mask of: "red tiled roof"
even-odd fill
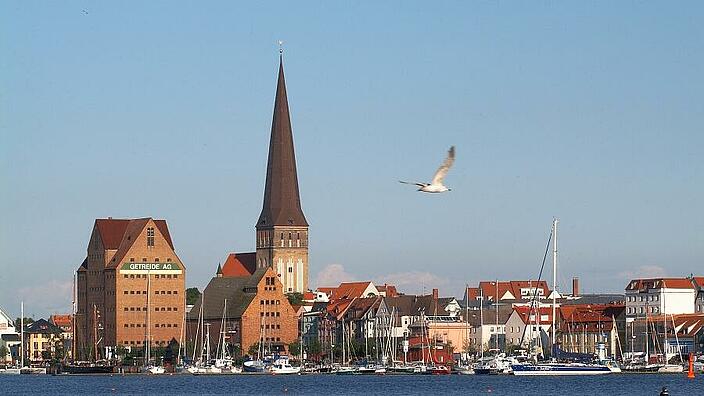
[[[341,283],[332,297],[337,299],[342,298],[356,298],[367,297],[362,295],[372,282],[347,282],[345,283]]]
[[[470,299],[477,299],[481,294],[487,299],[492,301],[497,299],[500,300],[509,292],[515,299],[522,299],[521,289],[544,289],[543,297],[547,297],[551,292],[546,281],[542,280],[540,281],[499,281],[498,283],[495,281],[483,281],[479,283],[479,287],[475,288],[469,288]]]
[[[256,270],[256,253],[251,252],[249,253],[230,253],[225,261],[224,265],[222,267],[222,277],[232,277],[251,276]]]
[[[691,289],[695,288],[692,281],[688,278],[651,278],[649,279],[634,279],[627,285],[626,290],[642,290],[666,288],[685,289]]]
[[[303,293],[303,300],[306,301],[311,301],[315,300],[316,296],[315,293],[309,291]]]
[[[694,283],[698,286],[697,287],[704,289],[704,276],[700,277],[701,276],[697,276],[693,277],[693,279]]]
[[[166,221],[164,220],[156,220],[149,218],[141,218],[137,219],[127,220],[126,226],[122,231],[123,233],[119,243],[117,245],[117,251],[113,257],[107,268],[117,268],[127,253],[135,242],[150,220],[153,221],[156,227],[172,249],[174,249]],[[108,234],[112,240],[117,235],[113,233],[120,227],[108,225],[117,220],[113,219],[97,219],[96,224],[100,221],[104,223],[103,225],[110,230]],[[123,225],[121,218],[117,224]]]
[[[49,322],[55,325],[60,327],[71,326],[72,322],[72,315],[68,314],[62,314],[64,315],[56,314],[55,315],[51,315],[49,319]]]
[[[610,331],[613,326],[613,318],[622,314],[625,309],[625,304],[576,304],[574,305],[568,305],[559,307],[560,314],[563,319],[561,323],[560,328],[563,332],[567,332],[579,330],[580,331],[596,332],[601,330]]]
[[[398,292],[395,286],[393,285],[388,285],[386,284],[382,286],[377,286],[377,291],[385,293],[386,297],[393,297],[398,296]]]
[[[319,287],[318,286],[317,291],[324,293],[329,297],[330,297],[336,292],[337,288],[335,287]]]
[[[535,315],[535,314],[538,309],[527,306],[515,306],[513,309],[519,316],[523,323],[528,324],[530,317]],[[551,324],[552,320],[552,307],[539,307],[540,318],[533,317],[530,323],[547,324]],[[559,315],[560,311],[556,309],[556,314]],[[542,316],[547,316],[547,319],[542,319]]]
[[[111,218],[107,219],[96,219],[95,224],[103,244],[104,249],[115,250],[118,248],[128,226],[130,219],[114,219]]]

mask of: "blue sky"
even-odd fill
[[[56,2],[0,1],[0,307],[15,314],[22,298],[35,316],[69,311],[72,274],[84,257],[94,218],[154,216],[168,221],[177,252],[188,268],[188,285],[202,288],[229,251],[253,251],[255,222],[261,207],[277,65],[277,39],[285,42],[285,65],[304,211],[311,225],[310,271],[312,285],[352,279],[396,283],[408,293],[439,287],[444,295],[460,294],[464,284],[487,279],[535,279],[553,215],[561,218],[559,284],[566,289],[572,276],[579,276],[584,291],[621,291],[630,277],[654,275],[684,276],[700,270],[704,253],[703,177],[704,117],[704,8],[700,2],[471,2],[264,2],[246,5],[234,2]],[[429,179],[451,144],[457,147],[457,162],[445,181],[453,190],[450,194],[424,195],[396,182],[400,179]]]

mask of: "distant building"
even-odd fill
[[[55,314],[50,316],[49,321],[52,324],[60,328],[62,332],[61,334],[61,338],[63,342],[63,347],[66,357],[71,359],[73,357],[72,353],[73,345],[73,318],[71,314],[67,314],[61,315]]]
[[[143,348],[148,341],[153,347],[166,346],[170,340],[179,338],[183,324],[185,309],[185,267],[176,253],[166,221],[149,218],[131,219],[108,219],[96,219],[88,245],[86,258],[77,270],[77,304],[75,338],[76,337],[76,358],[83,360],[109,357],[119,345],[131,348]]]
[[[0,309],[0,346],[4,346],[6,349],[6,354],[0,356],[0,364],[17,361],[19,357],[20,334],[16,328],[13,321],[10,316]]]
[[[225,335],[227,344],[239,347],[244,355],[255,345],[263,343],[266,349],[272,352],[281,352],[288,351],[288,344],[298,340],[299,329],[297,315],[284,292],[282,283],[272,267],[257,268],[253,275],[235,276],[226,276],[220,271],[208,284],[187,317],[188,324],[187,335],[189,343],[201,349],[205,338],[209,332],[211,340],[217,340],[222,331]],[[216,342],[211,341],[211,356],[215,356],[218,347]],[[224,315],[227,328],[220,329]],[[203,325],[198,325],[201,317]]]
[[[692,277],[693,282],[696,287],[697,292],[695,302],[695,313],[704,313],[704,277]]]
[[[63,354],[63,342],[61,337],[62,331],[60,328],[50,323],[44,319],[39,319],[25,327],[25,343],[28,357],[31,364],[40,365],[46,362],[59,357],[59,353]]]
[[[481,310],[470,310],[467,312],[468,316],[469,330],[469,344],[465,350],[472,350],[479,351],[498,348],[503,349],[506,344],[518,345],[520,341],[517,334],[511,334],[512,338],[506,340],[506,323],[513,311],[512,305],[499,304],[492,307],[485,307]],[[462,316],[465,317],[465,312],[462,312]]]
[[[262,211],[256,223],[256,260],[257,268],[271,267],[281,282],[285,293],[296,292],[302,293],[308,290],[308,256],[309,226],[301,207],[294,146],[282,59],[280,60],[278,79],[272,124]]]
[[[541,338],[541,332],[549,335],[552,327],[552,307],[546,306],[535,307],[523,306],[515,306],[511,314],[505,324],[505,333],[507,344],[519,346],[523,348],[533,345],[539,345]],[[544,353],[550,350],[550,346],[542,344]],[[559,317],[554,321],[559,324]],[[555,313],[559,315],[559,309]]]
[[[696,286],[691,278],[651,278],[649,279],[635,279],[630,281],[625,289],[626,299],[626,318],[628,322],[648,316],[665,314],[669,315],[676,314],[686,314],[695,312],[695,301],[697,294]]]
[[[625,318],[625,304],[586,304],[578,305],[564,305],[559,307],[561,319],[556,336],[561,349],[566,352],[589,354],[595,354],[597,343],[604,343],[608,356],[621,360],[621,350],[626,347]]]
[[[544,299],[550,296],[551,292],[546,281],[517,281],[483,281],[479,283],[478,287],[468,288],[467,293],[469,296],[469,300],[477,300],[482,298],[486,301],[517,301],[530,300],[535,296],[539,299]]]

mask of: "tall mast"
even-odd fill
[[[480,349],[481,358],[483,358],[484,357],[483,352],[483,338],[484,334],[483,321],[483,290],[480,285],[480,347],[479,345]]]
[[[150,303],[150,285],[151,277],[150,272],[148,269],[147,280],[147,338],[146,353],[145,366],[147,365],[150,359],[150,355],[151,333],[151,325],[150,321],[151,313],[150,315],[151,310]]]
[[[74,274],[73,278],[72,299],[72,333],[71,360],[75,362],[76,348],[76,311],[77,313],[76,304],[76,299],[77,301],[76,294],[77,294],[76,287],[76,277],[78,276]]]
[[[24,343],[24,305],[22,300],[21,305],[21,356],[21,367],[24,367],[25,341]]]
[[[555,346],[555,324],[556,302],[556,298],[557,260],[558,245],[557,244],[557,228],[559,220],[555,217],[553,220],[553,237],[554,235],[553,244],[553,279],[552,292],[553,296],[552,301],[552,325],[551,337],[552,345]],[[552,348],[554,347],[551,346],[551,356],[553,360],[554,358]]]

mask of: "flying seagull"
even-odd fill
[[[424,183],[400,181],[400,183],[418,185],[418,191],[430,193],[440,193],[450,191],[452,190],[443,185],[443,181],[454,161],[455,157],[455,149],[453,145],[449,150],[447,157],[434,175],[431,183]]]

